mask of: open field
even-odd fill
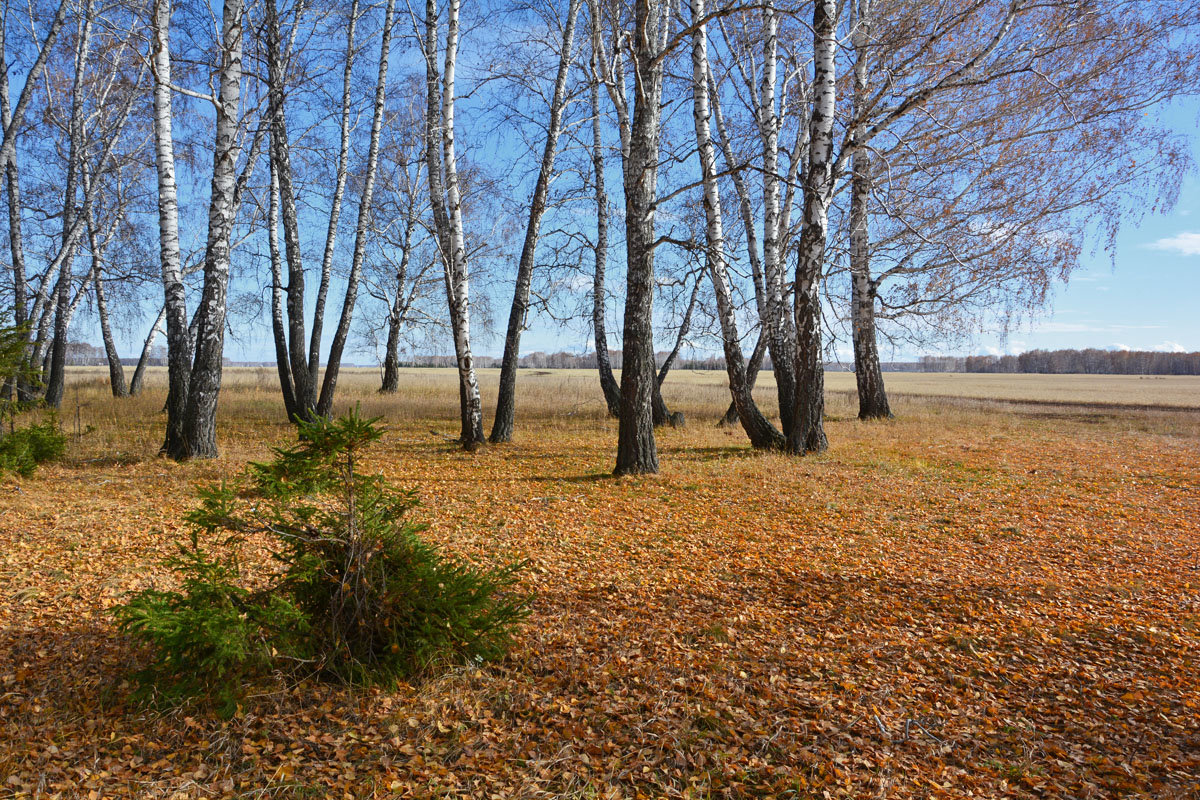
[[[830,373],[829,453],[802,459],[751,452],[740,430],[714,427],[728,400],[720,373],[673,372],[664,395],[690,424],[661,432],[659,477],[611,479],[616,422],[605,418],[592,373],[525,370],[519,385],[516,442],[468,456],[455,448],[457,392],[449,370],[408,370],[395,397],[374,394],[375,374],[365,370],[344,376],[339,402],[385,418],[389,430],[371,463],[394,482],[419,489],[430,537],[462,557],[486,562],[525,557],[536,607],[507,660],[390,691],[344,689],[285,680],[258,688],[240,715],[225,721],[195,707],[159,713],[131,704],[126,676],[140,655],[115,633],[106,610],[130,591],[169,580],[158,562],[187,531],[180,521],[197,487],[225,478],[295,435],[282,417],[272,370],[228,370],[222,402],[219,461],[181,465],[155,457],[163,423],[161,373],[139,399],[107,398],[103,370],[77,370],[63,410],[63,428],[81,428],[65,463],[45,466],[29,479],[0,478],[0,794],[46,797],[714,797],[1197,797],[1200,786],[1200,378],[888,374],[897,420],[859,424],[849,399],[853,375]],[[482,375],[486,401],[494,398],[495,373]],[[1180,410],[1097,408],[1102,402]]]

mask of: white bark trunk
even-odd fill
[[[481,402],[471,352],[470,331],[469,277],[454,140],[455,75],[457,58],[459,0],[449,0],[444,66],[440,77],[438,71],[438,18],[436,0],[426,0],[425,51],[427,82],[426,152],[431,201],[445,278],[450,318],[459,374],[462,431],[461,440],[465,448],[473,450],[484,443]]]
[[[794,300],[797,340],[795,369],[797,381],[793,426],[787,433],[789,451],[796,454],[820,452],[828,447],[823,425],[824,397],[824,379],[821,339],[820,283],[824,273],[829,207],[833,189],[832,156],[834,115],[836,110],[836,26],[837,4],[835,0],[816,0],[814,8],[813,37],[814,66],[813,105],[810,122],[809,157],[804,183],[804,210],[803,229],[798,247]]]
[[[490,438],[491,443],[511,442],[515,415],[515,392],[521,335],[526,323],[536,248],[549,194],[567,99],[567,82],[573,59],[574,33],[581,0],[570,0],[561,42],[560,57],[549,113],[549,123],[538,175],[530,205],[525,236],[519,260],[503,355],[496,411]]]
[[[373,106],[373,114],[363,187],[359,202],[355,242],[340,319],[331,345],[316,412],[322,416],[330,416],[342,357],[349,334],[361,276],[370,221],[372,200],[379,156],[380,138],[385,108],[387,79],[394,22],[395,0],[387,0]]]
[[[698,153],[701,169],[706,227],[706,262],[716,296],[731,396],[743,427],[754,446],[761,448],[782,448],[785,439],[763,416],[753,401],[748,382],[725,260],[725,245],[722,213],[715,152],[710,128],[708,43],[706,26],[699,22],[706,17],[705,0],[692,0],[692,19],[695,26],[692,45],[693,117]]]
[[[190,351],[189,322],[180,252],[177,190],[174,151],[171,84],[172,76],[169,42],[171,10],[171,0],[155,0],[152,21],[152,61],[154,77],[154,99],[153,103],[161,278],[164,290],[164,311],[168,357],[168,397],[166,402],[167,424],[162,453],[176,459],[186,458],[183,439],[183,426],[190,372]]]
[[[188,385],[184,423],[184,457],[212,458],[218,455],[216,440],[216,414],[220,390],[230,261],[230,241],[234,220],[234,197],[237,180],[236,167],[240,151],[238,140],[244,28],[244,9],[242,0],[224,0],[221,28],[219,90],[216,106],[216,120],[203,287],[200,303],[192,369]]]

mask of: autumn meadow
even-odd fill
[[[494,798],[757,797],[1193,797],[1200,794],[1200,571],[1200,411],[1195,378],[1028,378],[1013,397],[987,396],[967,375],[895,377],[893,421],[859,422],[838,374],[829,375],[829,452],[800,459],[752,450],[737,429],[716,427],[726,399],[719,374],[681,373],[664,387],[689,424],[660,432],[662,471],[658,476],[615,478],[610,475],[616,422],[606,417],[590,371],[528,371],[519,388],[527,418],[512,443],[466,454],[455,442],[453,371],[408,370],[398,396],[378,396],[370,371],[346,379],[340,403],[383,418],[387,431],[369,466],[420,495],[428,536],[457,556],[479,563],[528,559],[522,581],[535,600],[507,658],[384,689],[343,687],[278,674],[260,684],[229,719],[192,704],[160,711],[131,700],[130,673],[143,653],[114,630],[109,608],[135,590],[173,580],[160,564],[185,535],[181,515],[195,503],[195,491],[295,440],[268,370],[228,370],[219,419],[220,460],[179,463],[159,456],[164,375],[153,373],[142,397],[114,400],[97,371],[73,371],[60,421],[71,437],[66,461],[0,480],[0,772],[4,794],[23,797],[467,797]],[[1121,404],[1084,403],[1101,383]]]

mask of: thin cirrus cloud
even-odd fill
[[[1182,255],[1189,256],[1200,255],[1200,233],[1194,232],[1182,232],[1173,236],[1160,239],[1149,244],[1150,248],[1158,250],[1173,252]]]

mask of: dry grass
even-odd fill
[[[125,677],[138,656],[112,628],[107,609],[133,589],[169,580],[157,561],[179,541],[196,486],[223,479],[295,435],[282,416],[272,371],[229,370],[221,401],[220,460],[179,465],[155,456],[163,425],[161,375],[141,399],[113,401],[98,372],[73,374],[63,425],[91,428],[72,444],[69,460],[24,479],[0,478],[0,791],[35,796],[624,798],[629,797],[1200,797],[1199,609],[1195,568],[1200,539],[1200,413],[998,406],[902,396],[894,422],[860,424],[844,394],[831,392],[828,454],[804,459],[751,452],[741,431],[714,427],[727,397],[710,375],[672,379],[666,397],[689,415],[689,426],[660,432],[661,476],[610,479],[617,425],[604,416],[592,374],[527,372],[521,378],[516,442],[466,455],[456,448],[456,389],[447,372],[412,370],[395,398],[377,396],[372,372],[346,375],[339,402],[385,418],[389,431],[372,462],[389,480],[420,489],[430,537],[453,552],[482,561],[527,557],[536,610],[505,663],[387,692],[346,691],[308,683],[258,690],[241,716],[224,722],[193,708],[160,716],[129,703]],[[494,374],[483,374],[485,397],[494,397]]]

